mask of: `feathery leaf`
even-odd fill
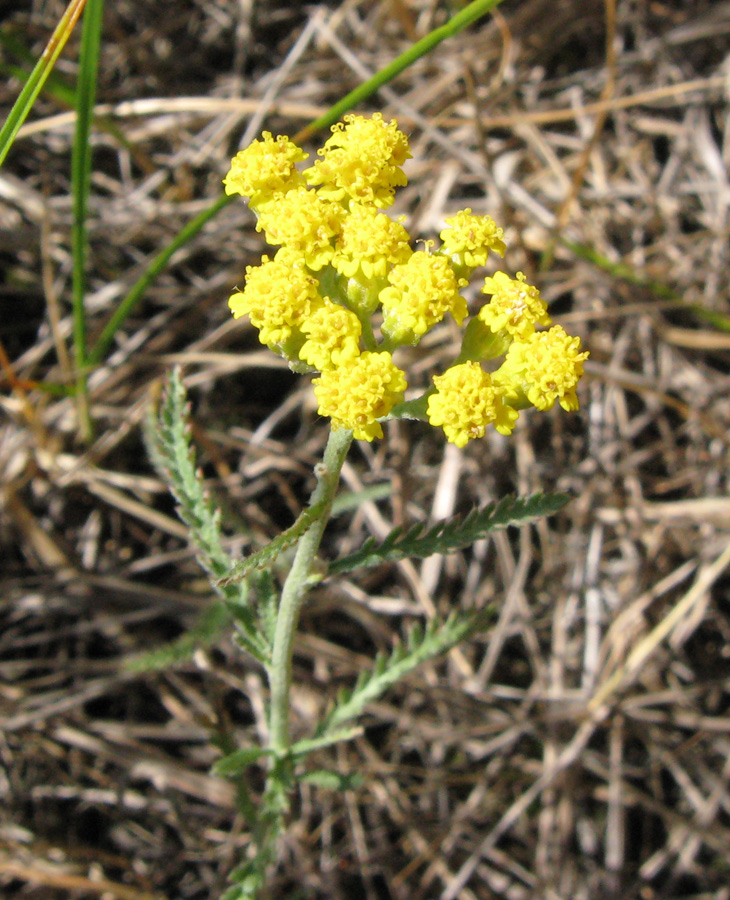
[[[327,575],[337,574],[359,568],[374,566],[383,562],[408,558],[424,558],[437,553],[451,553],[486,537],[493,531],[513,525],[520,525],[542,516],[553,514],[563,507],[570,499],[567,495],[558,493],[552,494],[539,493],[524,498],[509,496],[480,510],[476,509],[465,516],[439,522],[427,530],[421,522],[406,531],[399,527],[395,529],[379,544],[374,538],[369,538],[360,549],[351,554],[329,564]]]
[[[214,507],[196,465],[195,451],[191,443],[187,397],[180,371],[176,366],[168,379],[159,410],[149,412],[145,436],[149,455],[159,474],[168,484],[178,504],[178,514],[189,529],[190,539],[196,549],[199,562],[209,575],[212,583],[226,604],[238,627],[238,642],[261,663],[268,662],[270,651],[267,641],[257,628],[249,597],[251,582],[245,580],[224,585],[217,583],[229,575],[234,563],[223,546],[219,510]]]
[[[341,691],[333,709],[317,727],[314,740],[337,732],[344,723],[360,715],[368,703],[374,701],[399,680],[423,663],[446,652],[468,636],[483,628],[492,615],[491,609],[483,609],[472,612],[454,612],[444,621],[432,619],[424,630],[420,625],[414,626],[409,633],[405,644],[396,647],[390,656],[378,655],[375,660],[372,669],[361,673],[353,689]]]

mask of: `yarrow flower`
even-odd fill
[[[371,441],[376,437],[383,437],[382,425],[376,420],[389,414],[394,406],[402,400],[407,384],[404,373],[393,364],[391,354],[387,352],[365,352],[358,357],[347,367],[327,370],[313,381],[315,394],[319,404],[319,414],[332,417],[332,428],[351,428],[356,439]]]
[[[375,113],[370,119],[351,114],[344,117],[344,122],[332,126],[332,134],[320,151],[321,158],[302,173],[310,185],[321,185],[318,193],[334,200],[350,199],[361,202],[369,202],[382,209],[393,204],[395,187],[407,185],[407,179],[401,168],[405,161],[411,156],[407,137],[399,130],[395,121],[385,122],[381,114]]]
[[[231,168],[224,181],[226,195],[239,194],[250,198],[251,206],[255,207],[279,194],[282,194],[304,183],[303,177],[295,167],[295,163],[305,160],[309,155],[283,135],[273,139],[271,132],[263,132],[263,141],[255,140],[245,149],[238,153],[231,163]]]
[[[547,306],[540,296],[537,288],[526,283],[524,274],[518,271],[516,279],[512,279],[505,272],[498,272],[493,276],[485,278],[483,293],[492,295],[492,300],[479,311],[479,319],[494,332],[504,331],[514,336],[525,336],[534,332],[536,324],[546,326],[552,323],[547,311]]]
[[[523,340],[514,341],[509,348],[502,366],[494,373],[494,381],[503,388],[510,401],[522,405],[525,399],[539,410],[550,410],[557,400],[562,408],[568,411],[578,410],[578,400],[575,388],[583,372],[583,363],[588,356],[587,352],[580,352],[580,338],[568,335],[561,326],[554,326],[547,331],[533,333]]]
[[[389,266],[405,262],[412,252],[409,245],[409,235],[402,223],[377,210],[374,206],[352,203],[344,220],[336,243],[331,265],[344,276],[353,277],[360,274],[366,279],[384,278]]]
[[[503,229],[499,228],[491,217],[487,216],[472,215],[471,208],[466,208],[445,220],[448,227],[440,232],[442,251],[448,254],[456,265],[470,269],[486,265],[488,250],[497,253],[500,257],[504,256],[506,245],[503,239]]]
[[[398,344],[414,344],[449,312],[460,326],[468,311],[467,303],[458,291],[459,284],[453,269],[446,258],[418,250],[412,254],[406,263],[394,266],[388,277],[390,285],[381,291],[379,297],[383,310],[383,333]]]
[[[264,255],[261,266],[248,266],[246,270],[246,284],[243,291],[236,292],[229,298],[229,306],[235,318],[248,314],[252,324],[259,330],[260,342],[276,350],[284,351],[302,343],[301,327],[314,310],[323,304],[318,288],[319,282],[306,267],[303,260],[291,251],[283,249],[279,251],[273,260]]]
[[[320,371],[349,366],[360,354],[359,343],[362,329],[360,321],[354,313],[329,299],[325,298],[324,302],[309,315],[302,325],[302,332],[306,335],[307,339],[299,352],[299,358]]]
[[[485,279],[483,292],[491,298],[466,324],[457,361],[442,374],[433,377],[433,386],[419,397],[405,401],[406,377],[391,356],[402,346],[415,345],[449,313],[461,328],[469,310],[461,291],[474,269],[487,263],[489,254],[505,255],[504,233],[491,218],[465,209],[446,219],[439,250],[414,251],[402,217],[393,219],[383,211],[393,203],[395,189],[407,182],[402,166],[410,156],[408,141],[396,124],[377,113],[370,117],[350,115],[333,129],[314,164],[300,172],[295,166],[309,156],[286,137],[268,133],[235,156],[224,182],[226,193],[246,196],[268,243],[280,247],[273,258],[263,256],[260,266],[247,266],[245,288],[232,294],[228,303],[235,317],[246,315],[259,331],[259,340],[287,359],[294,371],[316,370],[322,374],[313,381],[320,414],[331,418],[333,429],[351,429],[355,438],[370,441],[383,435],[381,421],[397,417],[421,418],[442,429],[447,439],[461,447],[493,426],[500,434],[511,434],[520,410],[531,405],[545,411],[558,402],[566,410],[578,409],[576,389],[587,353],[580,351],[580,341],[557,326],[538,332],[551,324],[546,304],[521,272],[514,279],[500,270]]]
[[[289,191],[274,202],[267,203],[260,211],[256,230],[264,232],[269,243],[286,247],[299,252],[312,270],[319,270],[331,260],[334,252],[333,239],[339,232],[345,213],[340,205],[326,200],[303,186]]]
[[[506,435],[511,434],[518,412],[506,404],[498,388],[493,384],[492,379],[474,360],[451,367],[442,375],[432,378],[437,391],[429,396],[427,408],[428,420],[433,425],[442,427],[448,440],[462,448],[470,440],[484,436],[487,425],[493,424],[499,432]]]

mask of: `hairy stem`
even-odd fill
[[[283,588],[277,618],[269,676],[271,696],[270,701],[270,747],[279,758],[286,753],[290,746],[289,725],[289,699],[291,680],[293,644],[300,612],[321,540],[331,512],[332,503],[338,486],[341,468],[352,440],[352,431],[339,429],[330,432],[322,463],[316,468],[318,481],[310,501],[310,509],[321,506],[321,511],[311,527],[299,541],[292,566]]]

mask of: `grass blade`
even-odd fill
[[[71,0],[46,46],[41,56],[29,77],[0,131],[0,167],[4,161],[17,133],[27,116],[68,39],[86,4],[86,0]]]
[[[74,352],[76,367],[76,395],[81,439],[88,440],[91,434],[91,424],[88,406],[86,340],[86,322],[84,304],[86,285],[87,232],[86,225],[88,200],[91,176],[91,149],[90,136],[96,92],[104,0],[88,0],[83,19],[79,71],[76,96],[77,117],[72,157],[73,224],[71,237],[72,253],[72,287]]]

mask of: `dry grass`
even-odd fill
[[[539,283],[556,319],[581,334],[592,355],[579,414],[525,415],[514,440],[493,437],[455,452],[431,428],[407,423],[391,427],[386,442],[357,448],[346,473],[347,487],[391,482],[394,496],[333,523],[329,553],[403,522],[442,517],[514,491],[567,489],[575,499],[561,516],[449,559],[402,565],[322,587],[305,613],[296,658],[296,729],[301,734],[340,685],[349,683],[376,650],[391,647],[408,623],[458,604],[495,603],[495,627],[372,707],[363,737],[316,762],[363,779],[342,796],[307,787],[298,798],[275,897],[472,899],[730,898],[729,536],[730,528],[728,233],[730,133],[727,60],[730,4],[708,0],[605,4],[570,0],[505,0],[498,17],[449,42],[398,79],[377,102],[411,134],[414,158],[399,206],[412,232],[434,236],[444,216],[466,205],[494,215],[508,229],[508,265]],[[244,203],[229,206],[158,278],[90,382],[95,441],[78,446],[73,402],[40,392],[35,383],[69,379],[69,162],[73,117],[43,97],[0,175],[0,337],[6,354],[0,423],[2,618],[0,637],[0,881],[3,897],[213,900],[248,836],[234,813],[233,785],[207,774],[218,753],[209,736],[255,741],[263,704],[262,674],[226,640],[172,672],[131,675],[127,660],[181,632],[211,600],[168,498],[141,450],[140,423],[151,390],[173,361],[185,362],[202,464],[228,510],[230,531],[256,543],[290,523],[304,501],[325,434],[308,386],[260,350],[250,329],[227,314],[227,293],[263,249]],[[90,328],[93,337],[153,254],[218,195],[229,157],[263,128],[291,134],[443,18],[445,4],[415,0],[301,4],[188,0],[161,15],[161,5],[121,1],[108,5],[99,102],[118,132],[97,130],[91,215]],[[61,11],[52,1],[7,19],[36,54]],[[453,355],[455,335],[445,327],[416,362],[423,376]],[[598,266],[556,238],[588,246],[606,262]],[[6,109],[19,89],[11,79],[0,94]],[[69,48],[59,74],[73,76],[74,47]],[[616,37],[606,53],[606,18]]]

